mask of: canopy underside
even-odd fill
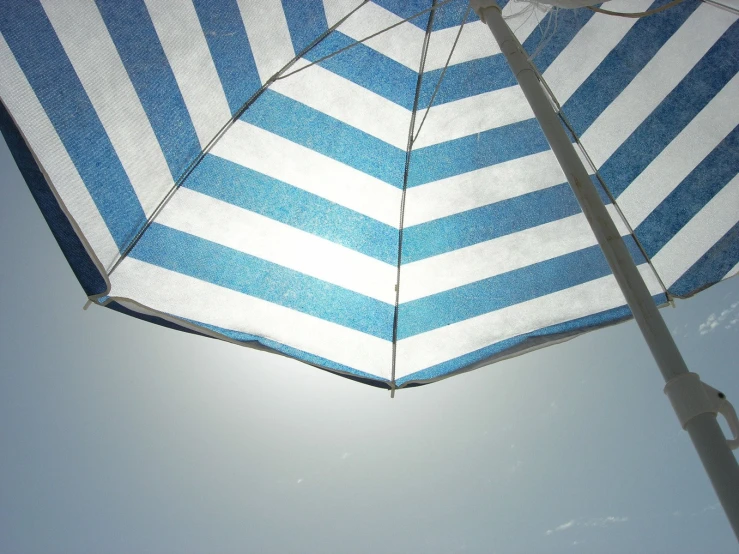
[[[452,0],[405,23],[419,4],[396,1],[97,0],[12,0],[0,13],[0,96],[4,107],[0,127],[33,194],[87,294],[102,304],[149,321],[272,351],[372,384],[398,387],[436,380],[629,318],[629,310],[531,111],[489,32],[462,0]],[[503,12],[557,99],[585,153],[595,181],[657,303],[693,294],[739,271],[739,28],[736,14],[696,0],[686,0],[678,6],[644,19],[626,19],[580,10],[516,14],[529,5],[509,2]],[[660,4],[638,0],[611,0],[610,11],[638,12]],[[398,22],[398,26],[359,45],[350,45]]]

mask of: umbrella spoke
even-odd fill
[[[461,35],[463,29],[465,25],[471,9],[469,6],[464,14],[462,21],[446,62],[437,81],[428,106],[427,106],[420,124],[411,142],[411,144],[415,142],[428,115],[429,111],[433,104],[446,72]]]
[[[320,63],[357,46],[401,25],[402,24],[422,15],[430,12],[452,1],[453,0],[443,0],[443,1],[429,8],[416,13],[407,18],[397,22],[392,25],[354,42],[338,50],[320,58],[295,70],[283,75],[279,75],[276,80],[286,78],[306,69],[312,66]],[[367,0],[359,6],[335,25],[332,29],[337,27],[350,16],[367,3]]]

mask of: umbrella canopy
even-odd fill
[[[418,1],[78,0],[64,1],[12,0],[0,12],[0,95],[3,103],[2,130],[45,217],[88,296],[97,303],[153,322],[278,352],[364,382],[392,388],[428,382],[629,318],[625,301],[532,112],[490,33],[464,0]],[[548,12],[511,2],[503,7],[517,36],[537,63],[657,304],[688,296],[739,271],[739,29],[735,7],[687,0],[654,16],[636,20],[582,10]],[[611,0],[609,10],[637,13],[660,5],[641,0]]]

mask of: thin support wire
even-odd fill
[[[469,5],[464,15],[460,26],[444,67],[438,79],[430,100],[417,131],[416,132],[411,141],[411,146],[416,141],[426,119],[433,104],[442,82],[456,47],[472,7]]]
[[[396,366],[399,314],[400,284],[403,238],[405,204],[413,140],[413,134],[420,95],[425,63],[431,36],[436,8],[443,4],[436,4],[436,0],[432,0],[432,6],[423,43],[413,106],[409,128],[400,209],[397,264],[395,292],[395,303],[393,321],[392,348],[391,380],[390,385],[391,397],[394,397],[396,386]]]
[[[278,79],[283,79],[293,75],[333,57],[341,53],[357,46],[406,22],[438,8],[454,0],[443,0],[443,1],[429,8],[419,12],[388,27],[374,33],[360,40],[358,40],[334,52],[320,58],[287,74],[278,77]]]
[[[735,15],[739,16],[739,9],[733,7],[717,1],[713,0],[700,0],[707,4],[724,10]]]
[[[531,2],[522,2],[527,4],[528,6],[515,13],[503,16],[504,20],[512,20],[521,15],[526,14],[526,18],[518,25],[514,31],[515,35],[521,27],[526,24],[533,15],[540,9],[546,14],[549,11],[549,7],[544,7],[540,4],[536,4]],[[536,16],[537,26],[539,26],[539,21],[538,16]]]
[[[553,8],[545,12],[544,17],[546,17],[546,24],[543,30],[541,28],[541,22],[539,19],[537,13],[537,26],[541,32],[541,37],[537,46],[533,52],[527,57],[531,62],[547,47],[557,32],[559,21],[559,14],[560,8],[554,6]]]
[[[669,303],[673,304],[673,298],[659,274],[654,266],[652,261],[628,220],[618,204],[616,199],[609,188],[593,162],[575,130],[567,118],[562,109],[553,92],[534,64],[530,64],[544,88],[558,116],[575,141],[593,173],[598,180],[609,199],[615,208],[621,220],[634,240],[638,248],[650,267],[665,295]]]

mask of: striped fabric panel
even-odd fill
[[[285,0],[71,0],[67,2],[20,0],[0,12],[0,96],[88,253],[103,273],[127,253],[109,277],[108,299],[141,317],[276,352],[380,386],[426,383],[630,317],[607,265],[529,107],[489,33],[464,0],[453,0],[437,10],[429,27],[429,13],[401,22],[431,5],[431,1]],[[739,263],[739,123],[738,26],[733,14],[693,0],[648,19],[622,19],[581,10],[515,15],[521,4],[501,3],[511,25],[549,84],[598,171],[592,177],[658,304],[667,300],[661,281],[672,295],[687,296],[733,274]],[[615,11],[644,11],[649,0],[611,0]],[[397,22],[396,28],[328,59],[318,60]],[[151,222],[152,213],[177,183],[182,185]],[[599,179],[603,181],[627,218],[624,224]],[[403,205],[400,281],[396,292]],[[414,140],[406,169],[409,134]]]

